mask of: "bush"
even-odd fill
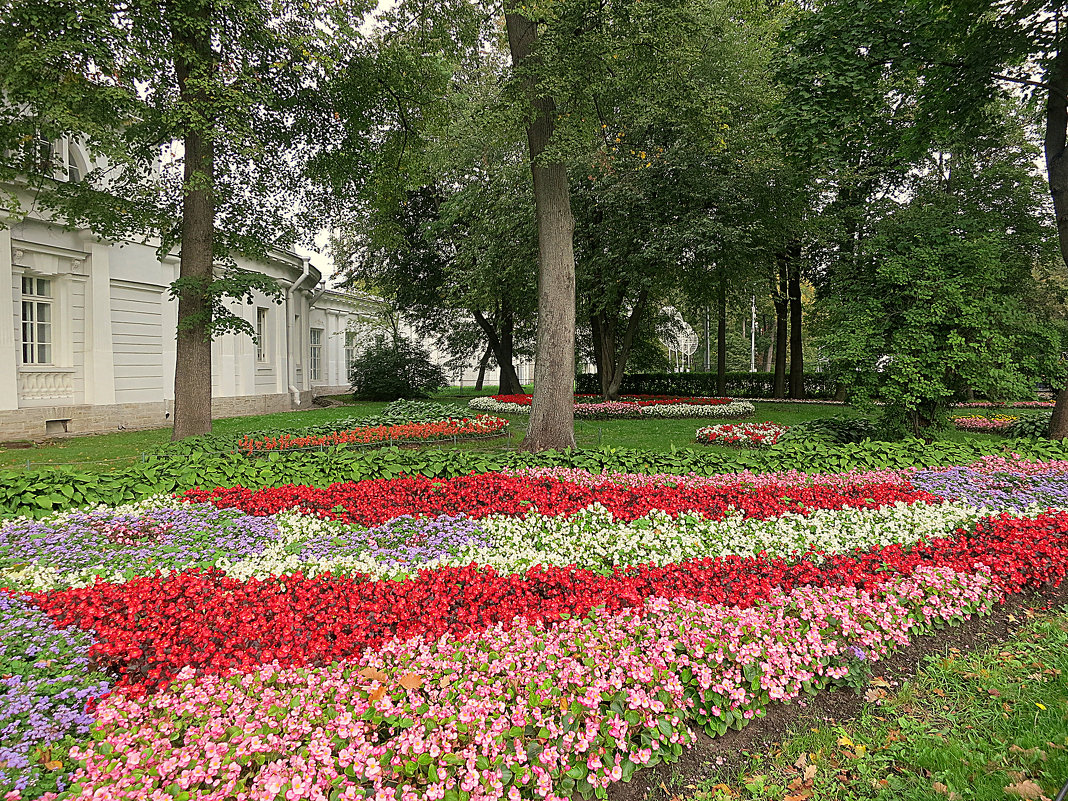
[[[624,375],[621,387],[621,394],[673,395],[679,397],[716,396],[717,382],[716,373],[636,373]],[[727,372],[726,377],[726,396],[734,398],[772,398],[774,386],[774,374],[769,372]],[[807,399],[830,399],[835,395],[836,384],[829,375],[820,373],[805,374],[805,390]],[[576,378],[576,392],[580,394],[600,394],[600,388],[596,374],[582,374]]]
[[[779,442],[816,442],[830,444],[843,444],[856,443],[873,438],[876,426],[866,417],[848,417],[840,414],[806,421],[793,425],[779,438]]]
[[[427,398],[431,392],[447,385],[446,378],[441,368],[431,362],[427,352],[414,343],[404,339],[388,339],[380,334],[367,350],[354,361],[349,376],[354,396],[366,400],[394,400],[404,398]]]
[[[1052,410],[1038,412],[1019,415],[1016,420],[1005,429],[1006,436],[1014,438],[1048,438],[1052,414]]]

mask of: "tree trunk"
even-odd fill
[[[490,358],[493,353],[492,347],[487,347],[479,363],[479,369],[474,389],[480,392],[483,388],[485,375]],[[497,392],[500,392],[499,387]]]
[[[721,268],[719,279],[717,302],[717,368],[716,391],[718,397],[725,397],[726,393],[726,280]]]
[[[788,283],[790,314],[790,364],[789,397],[796,399],[804,398],[804,376],[802,330],[801,281],[801,256],[799,244],[793,244],[790,248]]]
[[[471,310],[472,315],[486,336],[489,346],[497,361],[500,375],[498,393],[502,395],[525,394],[514,365],[513,354],[514,319],[507,303],[502,303],[499,316],[500,333],[478,308]]]
[[[1048,183],[1055,213],[1060,251],[1064,263],[1068,266],[1068,50],[1062,48],[1058,42],[1058,50],[1050,69],[1048,81],[1044,146]],[[1053,439],[1064,439],[1068,434],[1068,385],[1057,393],[1049,435]]]
[[[777,257],[778,265],[778,287],[773,296],[773,300],[776,316],[775,357],[773,391],[773,398],[784,398],[786,394],[786,365],[788,341],[788,284],[786,260],[786,254],[781,254]]]
[[[534,395],[529,425],[521,448],[530,451],[575,447],[574,424],[575,269],[573,245],[574,222],[570,205],[570,194],[565,163],[558,161],[545,162],[542,157],[552,137],[556,111],[553,99],[539,92],[532,70],[539,61],[532,55],[537,39],[537,23],[517,13],[514,5],[506,14],[506,25],[514,70],[522,75],[522,86],[533,107],[535,117],[526,127],[532,174],[539,245],[538,276],[538,321]]]
[[[602,393],[602,398],[606,401],[614,401],[619,399],[627,361],[648,300],[648,292],[642,289],[628,318],[622,341],[617,346],[616,325],[614,320],[607,319],[604,312],[591,313],[591,327],[595,333],[594,351],[600,354],[598,361]]]
[[[213,278],[214,201],[213,194],[214,149],[210,136],[205,136],[202,121],[187,124],[183,135],[184,166],[179,277],[184,282],[178,295],[174,409],[172,440],[211,432],[212,381],[210,307],[207,293]],[[177,51],[174,67],[186,119],[203,116],[210,127],[209,101],[198,84],[214,67],[207,13],[196,4],[196,8],[187,9],[181,30],[174,32]]]

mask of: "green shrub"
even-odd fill
[[[876,426],[866,417],[848,417],[841,414],[814,419],[790,426],[780,438],[778,442],[816,442],[830,444],[841,444],[856,443],[873,438]]]
[[[443,370],[431,362],[428,353],[416,344],[404,339],[388,339],[380,334],[367,350],[355,359],[350,371],[350,378],[353,394],[358,398],[366,400],[392,400],[404,398],[426,398],[432,392],[447,385]]]
[[[1052,414],[1052,410],[1022,414],[1005,429],[1005,435],[1014,438],[1048,438]]]

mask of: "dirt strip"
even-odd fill
[[[683,752],[679,761],[636,772],[630,782],[613,784],[608,790],[608,801],[663,801],[677,795],[686,796],[685,785],[695,785],[707,778],[713,770],[725,776],[735,775],[749,759],[741,752],[761,752],[774,748],[793,732],[814,726],[823,726],[858,716],[868,702],[848,689],[822,692],[805,699],[806,705],[777,703],[770,706],[765,717],[751,722],[740,731],[729,730],[724,736],[711,737],[698,730],[698,742]],[[896,686],[915,677],[926,657],[950,652],[969,653],[1009,639],[1027,620],[1025,610],[1053,607],[1068,604],[1068,581],[1058,588],[1041,593],[1028,593],[1016,595],[988,615],[914,639],[909,646],[872,665],[874,674]]]

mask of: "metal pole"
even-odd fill
[[[751,338],[751,360],[750,371],[751,373],[756,372],[755,353],[755,327],[756,317],[755,294],[751,298],[752,305],[751,308],[751,324],[750,328]]]

